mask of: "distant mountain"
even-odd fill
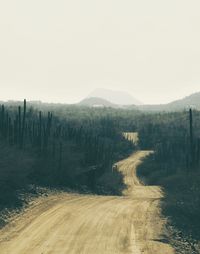
[[[120,104],[121,102],[122,103],[122,99],[120,102],[118,99],[119,104],[112,102],[107,99],[102,98],[98,97],[88,97],[77,104],[92,107],[103,107],[122,108],[131,110],[133,109],[137,109],[143,111],[177,111],[187,109],[191,107],[200,110],[200,92],[198,92],[179,100],[177,100],[167,104],[153,105],[140,105],[128,104],[130,105],[125,104]],[[122,91],[122,93],[122,98],[124,95]]]
[[[143,103],[141,102],[133,97],[133,96],[128,93],[123,91],[118,91],[106,89],[100,88],[95,90],[86,97],[89,98],[93,97],[97,98],[101,98],[106,100],[114,104],[119,105],[140,105]]]
[[[177,111],[190,108],[191,107],[200,110],[200,92],[198,92],[179,100],[177,100],[167,104],[155,105],[144,105],[138,106],[139,111],[140,110],[149,111]]]
[[[191,107],[200,109],[200,92],[195,93],[191,94],[191,95],[179,100],[177,100],[173,102],[168,104],[170,107],[174,107],[179,108],[184,107],[186,108]]]
[[[78,105],[82,106],[95,107],[106,107],[119,108],[119,106],[108,101],[104,99],[96,97],[89,97],[91,98],[87,98],[78,103]]]

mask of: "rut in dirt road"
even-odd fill
[[[139,254],[171,254],[175,252],[168,244],[164,244],[161,240],[165,221],[160,214],[160,200],[163,194],[160,188],[156,186],[147,187],[141,184],[136,175],[136,171],[137,167],[145,157],[149,155],[150,151],[138,151],[126,159],[118,162],[118,169],[124,176],[124,182],[128,186],[121,197],[111,196],[81,195],[65,193],[48,197],[25,213],[17,220],[3,229],[0,233],[0,253],[3,254],[124,254],[128,253]]]

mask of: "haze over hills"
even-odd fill
[[[86,98],[82,100],[82,101],[77,104],[81,106],[96,107],[106,107],[119,108],[120,106],[102,98],[94,97],[89,97],[91,98]]]
[[[39,104],[46,105],[62,105],[71,106],[75,105],[79,106],[96,107],[104,107],[119,108],[132,110],[148,111],[152,112],[161,111],[178,111],[190,108],[191,107],[195,109],[200,110],[200,92],[198,92],[190,95],[181,99],[165,104],[160,104],[148,105],[146,104],[142,105],[128,104],[121,104],[113,103],[112,101],[99,97],[88,97],[84,99],[78,103],[74,104],[50,103],[45,103],[41,101],[29,101],[29,105],[36,106],[41,105]],[[22,102],[12,100],[14,101],[0,101],[0,104],[16,105],[18,103],[22,103]]]
[[[119,105],[142,105],[143,103],[138,100],[131,95],[127,92],[123,91],[111,90],[109,89],[99,88],[90,93],[87,97],[88,98],[92,98],[90,97],[97,98],[101,98],[106,100],[112,103]]]
[[[167,104],[153,105],[142,105],[138,106],[138,109],[146,111],[176,111],[190,108],[191,107],[199,110],[200,108],[200,92],[198,92],[190,95],[181,99],[177,100]]]
[[[200,92],[195,93],[188,96],[179,100],[174,101],[170,103],[165,104],[145,105],[140,105],[132,103],[133,104],[121,104],[125,97],[123,91],[122,94],[123,99],[121,101],[117,101],[121,103],[114,103],[112,102],[114,99],[111,100],[101,97],[101,95],[105,97],[110,97],[113,91],[109,90],[109,94],[106,96],[106,89],[103,89],[103,93],[99,93],[97,97],[92,97],[94,96],[88,97],[86,98],[79,103],[79,105],[83,105],[91,107],[99,106],[100,107],[109,107],[118,108],[133,109],[137,109],[143,111],[177,111],[189,108],[190,107],[197,108],[195,109],[200,109]],[[96,93],[99,91],[95,90],[91,95]],[[120,95],[117,90],[117,97],[120,96]],[[115,101],[116,101],[116,97],[115,96]],[[115,94],[115,90],[114,93],[112,94]]]

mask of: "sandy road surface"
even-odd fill
[[[131,141],[135,144],[137,145],[139,140],[139,136],[137,132],[124,132],[123,135],[124,137],[130,141]]]
[[[17,220],[0,231],[0,253],[3,254],[107,254],[139,254],[143,253],[154,254],[169,254],[174,253],[172,249],[169,245],[163,243],[162,228],[166,221],[160,217],[159,201],[162,196],[162,193],[159,187],[153,187],[143,186],[138,180],[135,173],[137,166],[145,156],[148,156],[149,152],[145,151],[139,151],[128,158],[118,163],[118,169],[123,173],[125,183],[128,185],[123,197],[86,195],[62,194],[50,196],[31,208]]]

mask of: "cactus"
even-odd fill
[[[24,99],[23,114],[22,125],[21,136],[20,143],[20,147],[23,148],[24,143],[25,129],[26,114],[26,100]]]
[[[63,146],[62,142],[60,142],[59,149],[59,170],[63,169],[62,168],[62,154]]]
[[[41,155],[42,145],[42,113],[40,110],[39,115],[39,128],[38,133],[39,131],[38,135],[38,139],[39,151]]]
[[[21,106],[19,106],[18,109],[18,143],[21,144]]]
[[[193,125],[193,113],[191,108],[189,111],[189,118],[190,134],[190,167],[193,168],[194,168],[195,164],[194,144],[194,140]]]
[[[196,159],[197,165],[199,168],[200,164],[200,138],[198,138],[197,141],[197,154]]]
[[[12,145],[14,141],[13,128],[12,122],[10,117],[9,116],[8,123],[8,140],[10,145]]]
[[[46,130],[44,125],[44,150],[47,151],[48,149],[48,145],[49,141],[48,143],[51,133],[52,118],[52,114],[49,112],[48,111],[47,123]]]
[[[2,105],[1,110],[1,126],[0,126],[2,134],[3,134],[4,130],[4,123],[5,113],[5,109],[4,105]]]

